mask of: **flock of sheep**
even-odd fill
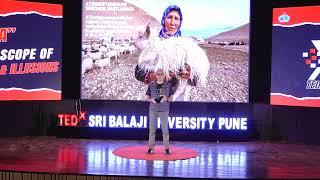
[[[100,41],[95,41],[83,42],[82,49],[82,75],[88,70],[94,67],[99,67],[104,68],[102,67],[110,66],[111,61],[115,61],[117,62],[121,55],[126,54],[132,54],[137,50],[133,42],[127,41],[123,42],[119,41],[115,42],[107,42],[106,40],[102,40]]]

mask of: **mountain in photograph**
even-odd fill
[[[210,37],[205,40],[208,42],[241,42],[248,43],[249,41],[249,31],[250,23],[243,25],[235,29],[234,29],[220,33],[214,36]]]

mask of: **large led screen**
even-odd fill
[[[250,0],[187,0],[169,0],[82,0],[82,53],[81,98],[93,100],[144,100],[148,83],[154,80],[154,71],[158,69],[164,69],[168,79],[174,87],[173,101],[222,102],[248,102],[248,92],[249,38]]]
[[[302,7],[274,8],[273,13],[272,44],[272,69],[271,88],[270,103],[274,105],[303,106],[320,107],[320,24],[320,6],[306,6]]]
[[[61,88],[62,44],[62,5],[6,0],[1,0],[0,7],[0,100],[61,100]]]

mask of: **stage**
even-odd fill
[[[285,143],[259,142],[202,142],[172,141],[171,145],[184,148],[190,148],[198,152],[199,156],[190,159],[171,161],[156,161],[127,159],[115,156],[112,152],[118,148],[126,146],[139,146],[146,145],[147,141],[101,140],[103,139],[67,139],[51,137],[22,137],[18,138],[0,138],[0,179],[8,179],[8,173],[13,173],[17,172],[22,173],[22,179],[26,179],[24,174],[28,172],[30,177],[34,177],[38,174],[45,176],[53,176],[48,179],[57,179],[58,176],[65,176],[69,175],[81,177],[85,179],[94,179],[95,176],[103,177],[107,176],[120,177],[128,177],[135,178],[148,177],[193,178],[320,178],[320,146],[302,145]],[[160,141],[156,144],[162,145]]]

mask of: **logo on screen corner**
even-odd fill
[[[278,17],[278,21],[282,23],[288,23],[290,20],[290,16],[288,14],[284,13]]]
[[[320,89],[320,81],[319,77],[320,73],[320,40],[311,40],[311,41],[315,48],[310,48],[309,51],[303,52],[302,56],[305,58],[305,64],[309,66],[313,71],[312,73],[307,80],[306,89]]]

